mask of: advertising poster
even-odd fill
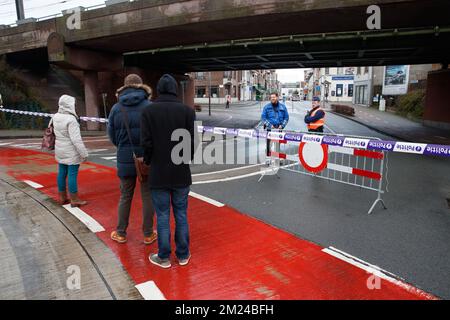
[[[384,70],[383,84],[382,95],[401,95],[406,94],[408,90],[409,76],[409,66],[405,65],[397,65],[393,66],[386,66]]]

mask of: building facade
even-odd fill
[[[305,70],[305,81],[307,84],[307,88],[304,88],[304,92],[309,100],[316,96],[321,98],[321,100],[331,102],[352,102],[354,93],[355,67],[333,67],[331,68],[317,68]]]
[[[253,101],[266,100],[270,92],[280,92],[281,88],[281,84],[278,80],[276,70],[245,70],[243,71],[226,71],[204,72],[196,72],[191,75],[194,80],[195,90],[195,103],[208,103],[211,95],[211,102],[216,104],[225,103],[227,95],[231,96],[232,102],[243,101]]]

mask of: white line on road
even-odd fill
[[[224,182],[236,180],[240,179],[257,175],[261,175],[261,172],[256,172],[248,174],[232,177],[224,178],[211,180],[203,181],[199,181],[193,182],[194,185],[203,184],[215,183],[220,182]]]
[[[222,207],[226,206],[224,204],[210,198],[203,196],[191,191],[189,194],[191,197],[204,201],[217,207]]]
[[[0,143],[0,146],[7,146],[11,144],[12,144],[12,142],[8,142],[6,143]]]
[[[404,282],[405,280],[377,266],[368,263],[360,259],[333,247],[325,248],[321,251],[326,253],[336,258],[346,262],[355,266],[365,271],[378,277],[394,284],[408,291],[419,295],[429,299],[433,298],[431,295],[415,287]]]
[[[36,145],[24,144],[12,144],[14,145],[10,145],[10,147],[18,148],[29,149],[40,149],[40,147]]]
[[[135,286],[145,300],[166,300],[165,296],[163,294],[157,286],[154,281],[149,281]]]
[[[86,225],[86,227],[94,233],[102,232],[106,230],[97,222],[97,221],[82,210],[76,207],[77,208],[72,208],[70,204],[66,205],[63,206],[63,207],[82,222],[82,223]]]
[[[110,157],[102,157],[102,159],[107,160],[116,160],[117,157],[116,156],[112,156]]]
[[[336,133],[330,126],[326,125],[325,124],[325,128],[326,128],[331,131],[332,134],[336,134]]]
[[[44,188],[43,187],[43,186],[35,182],[28,180],[24,180],[23,182],[36,189]]]
[[[194,174],[192,175],[193,177],[209,175],[220,174],[222,173],[236,171],[254,167],[261,166],[261,164],[256,164],[252,165],[245,166],[229,169],[218,171],[202,173]]]

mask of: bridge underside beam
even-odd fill
[[[91,50],[83,48],[70,46],[66,45],[63,36],[56,33],[54,33],[49,36],[47,50],[48,48],[48,58],[50,63],[58,65],[66,69],[96,71],[117,71],[123,69],[123,58],[121,54],[98,51]]]
[[[338,66],[338,61],[341,66],[356,66],[406,64],[437,63],[447,60],[450,55],[450,29],[443,30],[425,29],[405,32],[386,31],[374,33],[370,36],[360,33],[327,35],[314,37],[283,37],[267,39],[254,39],[204,44],[195,45],[187,47],[177,47],[127,54],[123,57],[125,65],[152,68],[162,67],[167,70],[190,71],[211,71],[245,69],[267,69],[296,68],[300,65],[305,68],[316,67],[329,67]]]

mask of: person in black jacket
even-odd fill
[[[163,268],[171,268],[170,256],[171,252],[170,236],[170,208],[172,204],[176,225],[175,231],[176,253],[179,265],[187,265],[191,256],[189,248],[190,239],[187,216],[188,196],[192,182],[191,173],[189,163],[194,157],[194,129],[195,113],[194,109],[181,103],[177,97],[178,87],[176,80],[171,76],[167,74],[162,76],[157,85],[158,98],[154,101],[151,107],[144,110],[142,114],[141,127],[141,142],[144,149],[144,162],[150,166],[149,179],[153,202],[157,216],[158,243],[159,253],[149,255],[150,262]],[[181,162],[172,158],[174,147],[183,143],[184,138],[188,140],[187,148],[175,153],[185,160]],[[181,130],[185,133],[184,137],[176,141],[171,137]]]
[[[140,117],[143,110],[150,107],[151,103],[148,98],[152,95],[151,88],[144,84],[141,78],[135,74],[130,74],[125,79],[124,86],[117,90],[118,103],[114,105],[109,115],[108,128],[108,134],[112,142],[117,148],[117,173],[120,179],[120,185],[121,195],[118,210],[118,224],[116,230],[111,233],[111,239],[119,243],[123,243],[127,242],[127,229],[129,222],[130,211],[137,179],[137,175],[133,155],[133,151],[137,157],[143,157],[143,150],[140,143],[141,133],[141,124]],[[148,181],[141,184],[141,195],[143,206],[143,222],[144,244],[150,244],[156,241],[157,235],[153,230],[154,210]],[[129,137],[125,121],[128,123],[131,137]]]

